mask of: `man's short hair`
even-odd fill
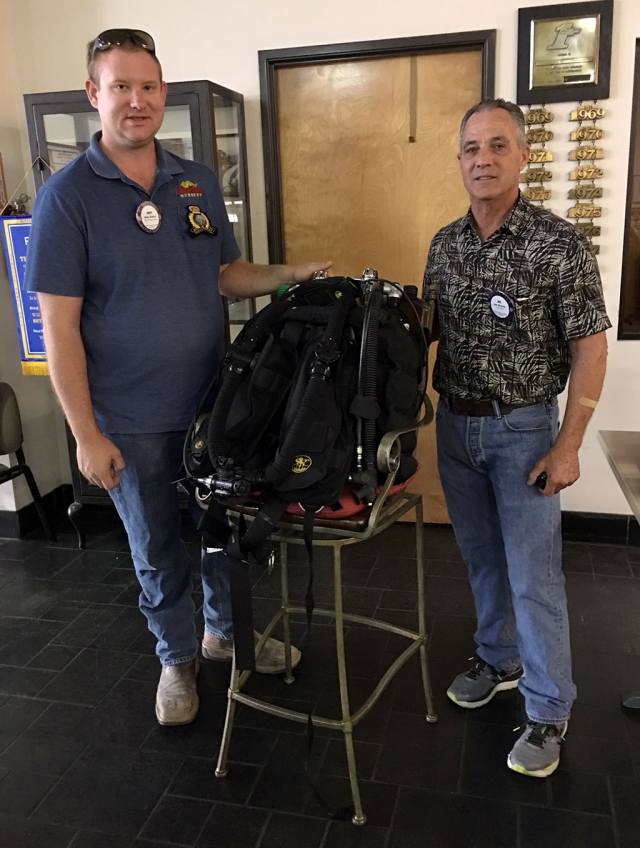
[[[495,99],[485,99],[475,105],[468,110],[461,121],[460,130],[460,145],[465,127],[472,115],[483,112],[487,112],[499,109],[506,111],[512,118],[516,125],[518,137],[518,144],[521,148],[527,146],[526,135],[526,128],[523,113],[519,106],[502,98]]]
[[[87,45],[87,70],[89,78],[94,84],[98,85],[99,79],[96,71],[101,55],[104,55],[113,49],[133,51],[139,51],[147,54],[154,60],[158,68],[160,79],[164,79],[161,65],[156,55],[148,50],[138,46],[129,40],[125,41],[116,47],[100,50],[95,50],[95,40],[91,40]]]

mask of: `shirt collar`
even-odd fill
[[[526,227],[529,221],[532,207],[519,190],[518,198],[508,215],[496,232],[502,232],[517,235]],[[477,234],[471,209],[470,207],[467,213],[461,220],[461,232],[467,229]]]
[[[93,135],[86,153],[88,162],[97,175],[109,179],[121,179],[123,176],[121,171],[105,153],[99,143],[102,136],[102,130]],[[154,139],[157,161],[158,177],[162,171],[168,176],[184,173],[184,170],[174,158],[168,154],[156,139]]]

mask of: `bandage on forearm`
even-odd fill
[[[579,399],[579,403],[584,406],[595,410],[598,404],[598,401],[593,400],[584,396]]]

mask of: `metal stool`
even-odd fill
[[[403,492],[389,499],[397,465],[390,454],[399,433],[389,433],[379,448],[378,466],[389,471],[387,479],[368,515],[359,520],[327,521],[320,519],[315,522],[313,546],[333,548],[335,600],[333,609],[315,608],[314,615],[335,619],[337,657],[342,719],[312,716],[313,725],[342,731],[344,735],[354,813],[352,820],[355,825],[363,825],[367,820],[362,808],[357,773],[352,729],[373,707],[398,671],[419,650],[426,705],[426,721],[436,722],[427,658],[424,595],[424,560],[422,495]],[[375,619],[343,612],[342,592],[342,548],[381,533],[411,510],[415,508],[417,564],[418,632]],[[352,713],[349,700],[344,638],[344,621],[358,623],[406,637],[411,643],[386,671],[370,696],[361,707]],[[289,544],[304,545],[301,520],[290,515],[278,525],[271,539],[280,543],[281,559],[282,601],[280,608],[264,631],[256,647],[256,657],[278,623],[282,620],[285,646],[285,683],[294,683],[291,663],[290,614],[306,614],[304,607],[291,604],[289,599],[287,553]],[[219,777],[227,777],[227,758],[233,726],[236,703],[241,703],[272,715],[306,724],[308,720],[308,714],[274,705],[241,692],[252,672],[236,670],[234,658],[228,695],[228,705],[222,742],[215,774]],[[431,418],[427,414],[418,426],[424,426]],[[243,510],[249,517],[252,511]]]

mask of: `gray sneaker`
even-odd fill
[[[455,679],[447,691],[448,697],[461,707],[472,709],[480,707],[488,703],[497,692],[516,688],[523,673],[521,668],[509,673],[497,669],[478,658],[475,664],[466,672],[459,674]]]
[[[525,775],[544,778],[552,774],[559,765],[560,755],[560,747],[567,730],[567,722],[560,726],[546,724],[530,721],[527,725],[525,731],[515,744],[508,757],[507,765],[513,770]]]

